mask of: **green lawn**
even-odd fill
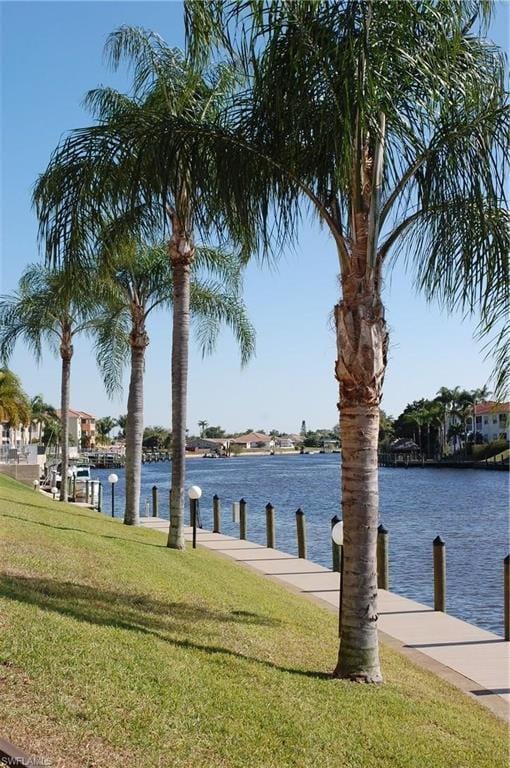
[[[161,533],[129,528],[96,513],[61,505],[0,475],[0,734],[27,751],[52,759],[52,766],[142,766],[210,768],[400,768],[502,768],[508,766],[506,729],[503,723],[458,691],[388,649],[383,649],[384,686],[374,687],[351,684],[328,677],[336,656],[336,618],[321,608],[216,555],[201,550],[178,553],[167,549]]]

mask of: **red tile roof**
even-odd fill
[[[503,413],[510,413],[510,402],[501,403],[490,401],[491,402],[482,403],[475,405],[475,414],[478,415],[488,414],[492,413],[496,414]]]
[[[90,419],[95,420],[96,417],[92,415],[85,412],[75,410],[70,408],[69,411],[69,415],[70,417]],[[59,418],[61,417],[61,410],[57,409],[56,413]]]

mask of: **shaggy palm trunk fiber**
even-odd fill
[[[344,526],[344,553],[343,592],[340,648],[334,676],[364,682],[378,682],[382,680],[379,661],[377,629],[377,575],[376,552],[378,517],[378,452],[379,406],[386,363],[388,339],[377,271],[366,267],[366,254],[361,243],[361,253],[357,254],[353,247],[352,270],[342,276],[342,300],[335,309],[338,355],[336,370],[340,393],[339,405],[342,443],[342,503]]]

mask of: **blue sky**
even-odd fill
[[[35,217],[30,204],[31,189],[38,173],[44,170],[54,146],[65,131],[90,122],[80,103],[86,91],[102,83],[124,88],[124,73],[112,73],[103,65],[102,50],[107,34],[122,24],[140,25],[158,32],[172,45],[183,45],[182,8],[178,2],[20,2],[1,2],[2,90],[1,293],[13,291],[26,264],[38,259]],[[314,222],[306,221],[301,228],[298,248],[283,254],[275,270],[248,267],[244,296],[257,332],[257,357],[242,371],[232,336],[225,330],[214,355],[204,360],[193,345],[190,364],[188,428],[198,432],[197,421],[203,419],[232,431],[247,428],[298,431],[303,418],[309,428],[330,427],[336,422],[337,387],[333,376],[335,341],[329,317],[338,295],[337,260],[331,240]],[[487,381],[491,362],[484,362],[480,344],[473,341],[474,321],[445,315],[434,305],[428,305],[414,290],[401,262],[387,275],[384,295],[391,335],[390,354],[382,407],[395,416],[412,399],[434,396],[439,386],[479,387]],[[152,318],[146,370],[146,424],[168,424],[170,420],[170,316],[161,312]],[[76,343],[73,365],[71,406],[100,416],[125,412],[127,392],[111,401],[106,396],[87,340]],[[48,352],[38,367],[26,350],[18,347],[10,363],[30,395],[43,393],[47,401],[59,403],[59,362]],[[492,37],[508,49],[509,4],[499,2]]]

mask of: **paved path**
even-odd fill
[[[510,643],[492,633],[419,603],[385,590],[379,590],[379,628],[383,641],[403,651],[418,663],[453,683],[503,718],[510,720]],[[204,547],[236,561],[304,596],[320,602],[331,610],[338,612],[339,598],[339,574],[308,560],[301,559],[282,551],[267,548],[255,543],[199,529],[197,533],[197,542]],[[141,526],[168,532],[168,520],[157,518],[141,518]],[[185,538],[191,540],[192,528],[185,528]]]

